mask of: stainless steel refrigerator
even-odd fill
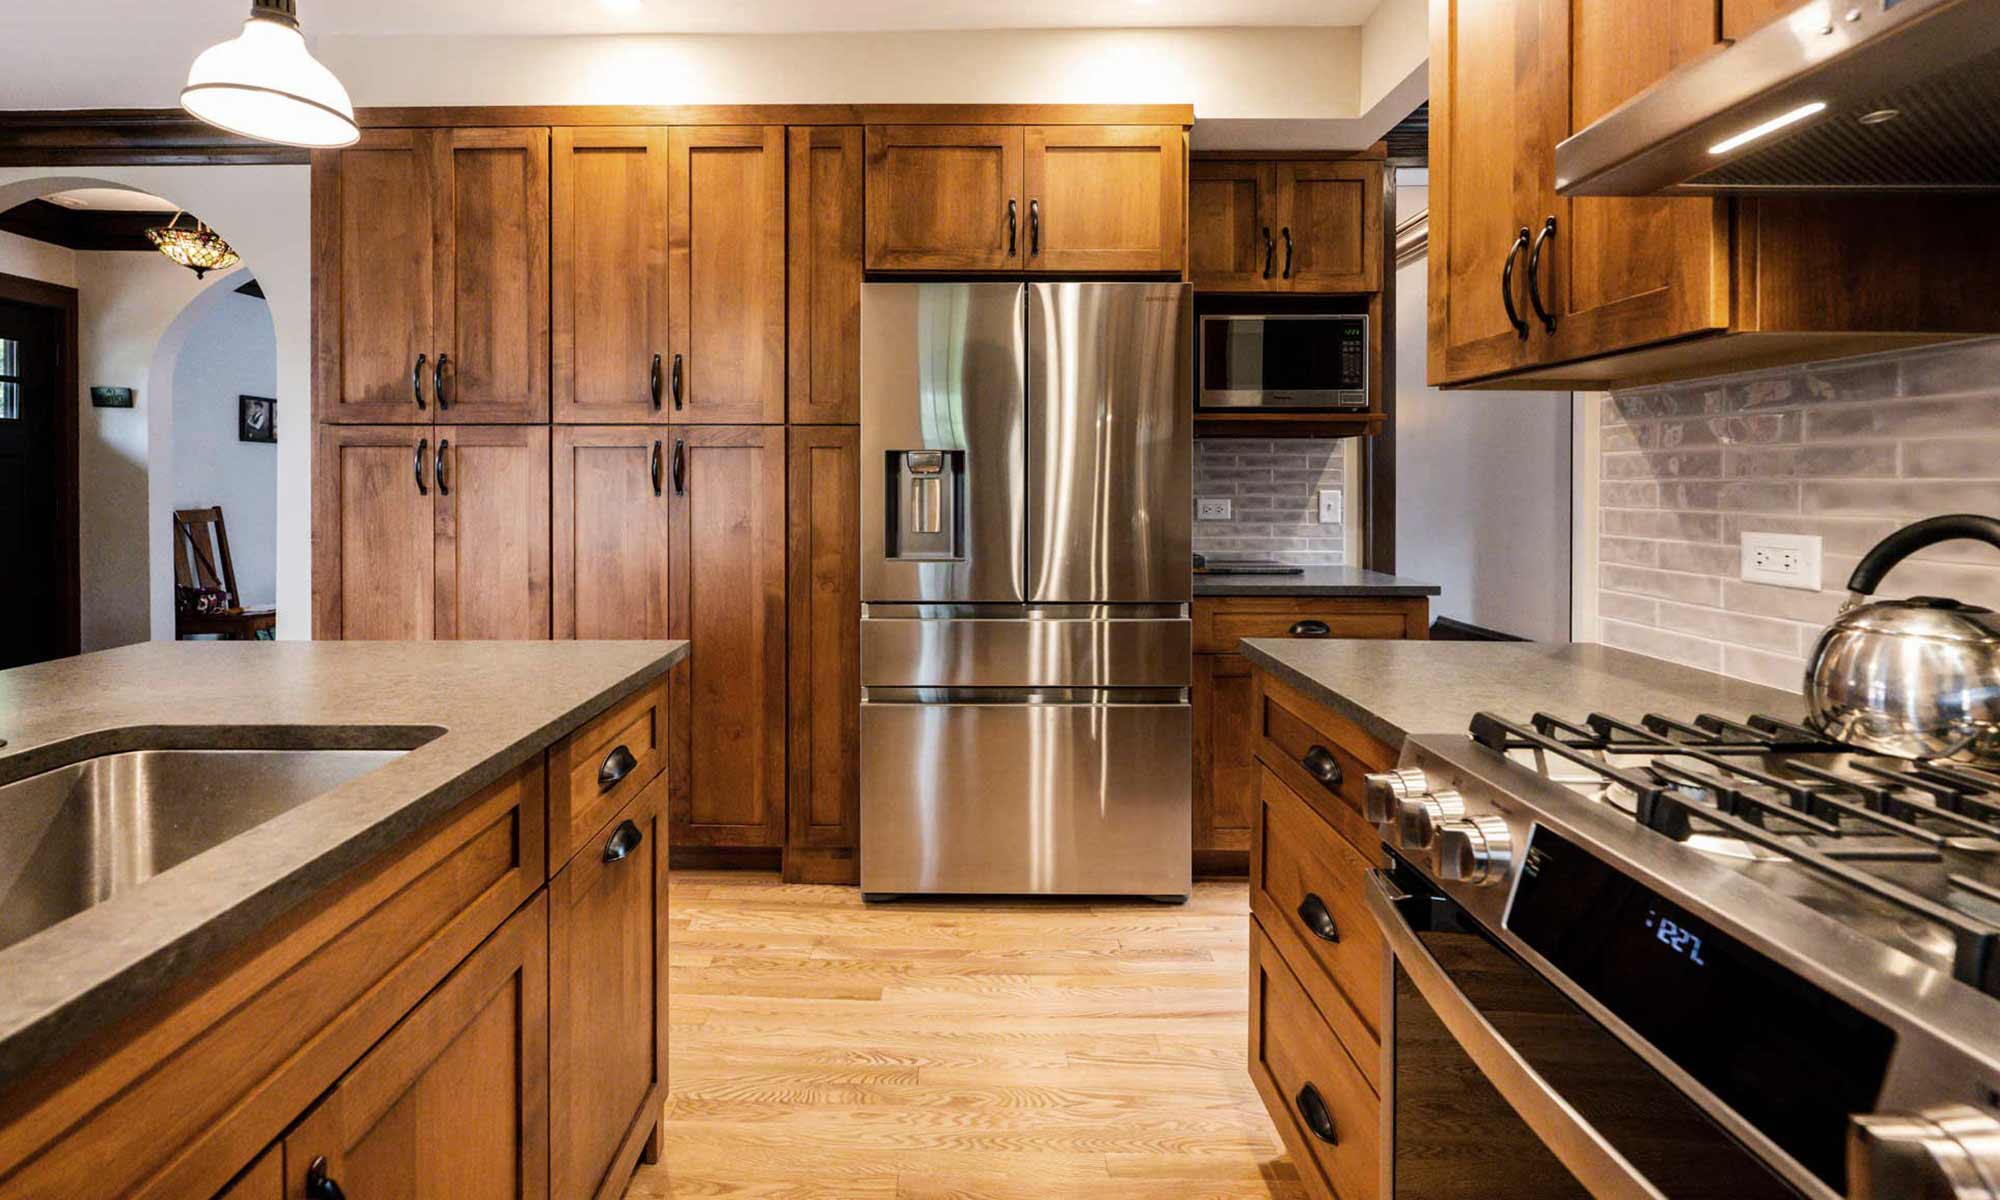
[[[1191,875],[1191,470],[1190,291],[1185,285],[1145,283],[866,283],[862,300],[861,885],[870,899],[912,893],[1188,895]]]

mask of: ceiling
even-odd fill
[[[384,35],[412,34],[525,35],[628,33],[784,33],[1073,28],[1297,26],[1348,26],[1362,24],[1381,0],[1005,0],[731,0],[434,0],[300,0],[300,16],[307,34]],[[36,32],[175,30],[212,23],[216,37],[225,36],[249,9],[246,0],[101,0],[81,5],[72,0],[7,0],[9,31],[32,43]]]
[[[109,187],[89,187],[52,193],[44,198],[64,208],[76,210],[155,213],[176,211],[177,206],[171,201],[137,190]]]

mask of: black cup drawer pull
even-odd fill
[[[609,863],[624,859],[639,847],[643,839],[643,834],[636,824],[629,819],[620,823],[608,840],[602,854],[602,861]]]
[[[307,1169],[304,1184],[304,1196],[309,1200],[345,1200],[344,1193],[337,1183],[327,1173],[327,1162],[323,1155],[313,1159]]]
[[[1315,936],[1326,943],[1339,944],[1340,937],[1336,922],[1324,902],[1317,894],[1309,892],[1295,910]]]
[[[1302,1087],[1295,1097],[1295,1105],[1309,1132],[1317,1139],[1330,1146],[1338,1146],[1336,1130],[1332,1115],[1316,1087],[1310,1082]]]
[[[597,780],[600,791],[609,790],[631,773],[638,765],[636,758],[626,745],[620,743],[606,757],[598,773]]]
[[[1345,776],[1339,762],[1330,750],[1320,745],[1314,745],[1300,758],[1304,768],[1328,789],[1337,789]]]
[[[1305,619],[1294,623],[1289,630],[1290,637],[1311,637],[1315,638],[1328,636],[1330,632],[1330,626],[1324,621],[1316,619]]]

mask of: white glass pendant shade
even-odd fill
[[[310,54],[295,23],[284,13],[255,5],[239,37],[213,46],[196,58],[181,96],[182,107],[197,118],[228,131],[261,140],[303,147],[335,147],[353,144],[359,138],[351,101],[339,80]]]

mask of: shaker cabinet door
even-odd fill
[[[1245,292],[1280,290],[1284,283],[1278,276],[1273,166],[1259,162],[1204,160],[1190,164],[1190,273],[1196,291]]]
[[[667,421],[671,342],[667,253],[668,131],[663,128],[582,127],[553,131],[552,260],[554,419],[562,423],[644,423]]]
[[[863,138],[860,126],[815,126],[788,130],[789,420],[796,424],[838,424],[858,422],[860,414],[860,291],[863,280]]]
[[[669,229],[671,359],[667,369],[671,420],[684,423],[783,423],[785,411],[786,274],[785,253],[785,130],[778,126],[676,128],[670,136]]]
[[[549,222],[549,135],[546,129],[447,129],[434,134],[434,254],[438,316],[434,364],[439,419],[473,422],[546,422],[550,415]]]
[[[1186,136],[1178,126],[1031,126],[1024,129],[1025,268],[1053,272],[1178,272],[1184,262],[1186,245]]]
[[[861,463],[859,429],[853,425],[791,428],[789,451],[789,619],[790,675],[788,827],[784,871],[790,882],[858,883],[860,654],[859,503]]]
[[[552,514],[554,592],[552,610],[554,637],[564,639],[658,639],[670,636],[670,493],[677,473],[675,448],[680,437],[673,429],[644,426],[559,426],[554,430]]]
[[[1027,241],[1027,206],[1021,192],[1023,177],[1023,130],[1017,126],[869,126],[866,130],[867,265],[870,269],[934,271],[1021,270]]]
[[[315,152],[312,159],[313,253],[315,324],[314,383],[319,420],[328,423],[430,423],[435,399],[430,369],[437,352],[433,224],[433,132],[420,130],[369,129],[350,148]]]
[[[1380,290],[1384,249],[1382,164],[1373,160],[1276,163],[1272,171],[1280,217],[1274,254],[1279,278],[1289,291],[1321,293],[1371,292]]]
[[[319,429],[314,494],[314,638],[325,640],[428,640],[434,633],[434,587],[433,432],[429,427],[328,425]]]
[[[433,456],[436,582],[436,636],[441,639],[547,639],[550,635],[550,430],[544,426],[437,426]]]

